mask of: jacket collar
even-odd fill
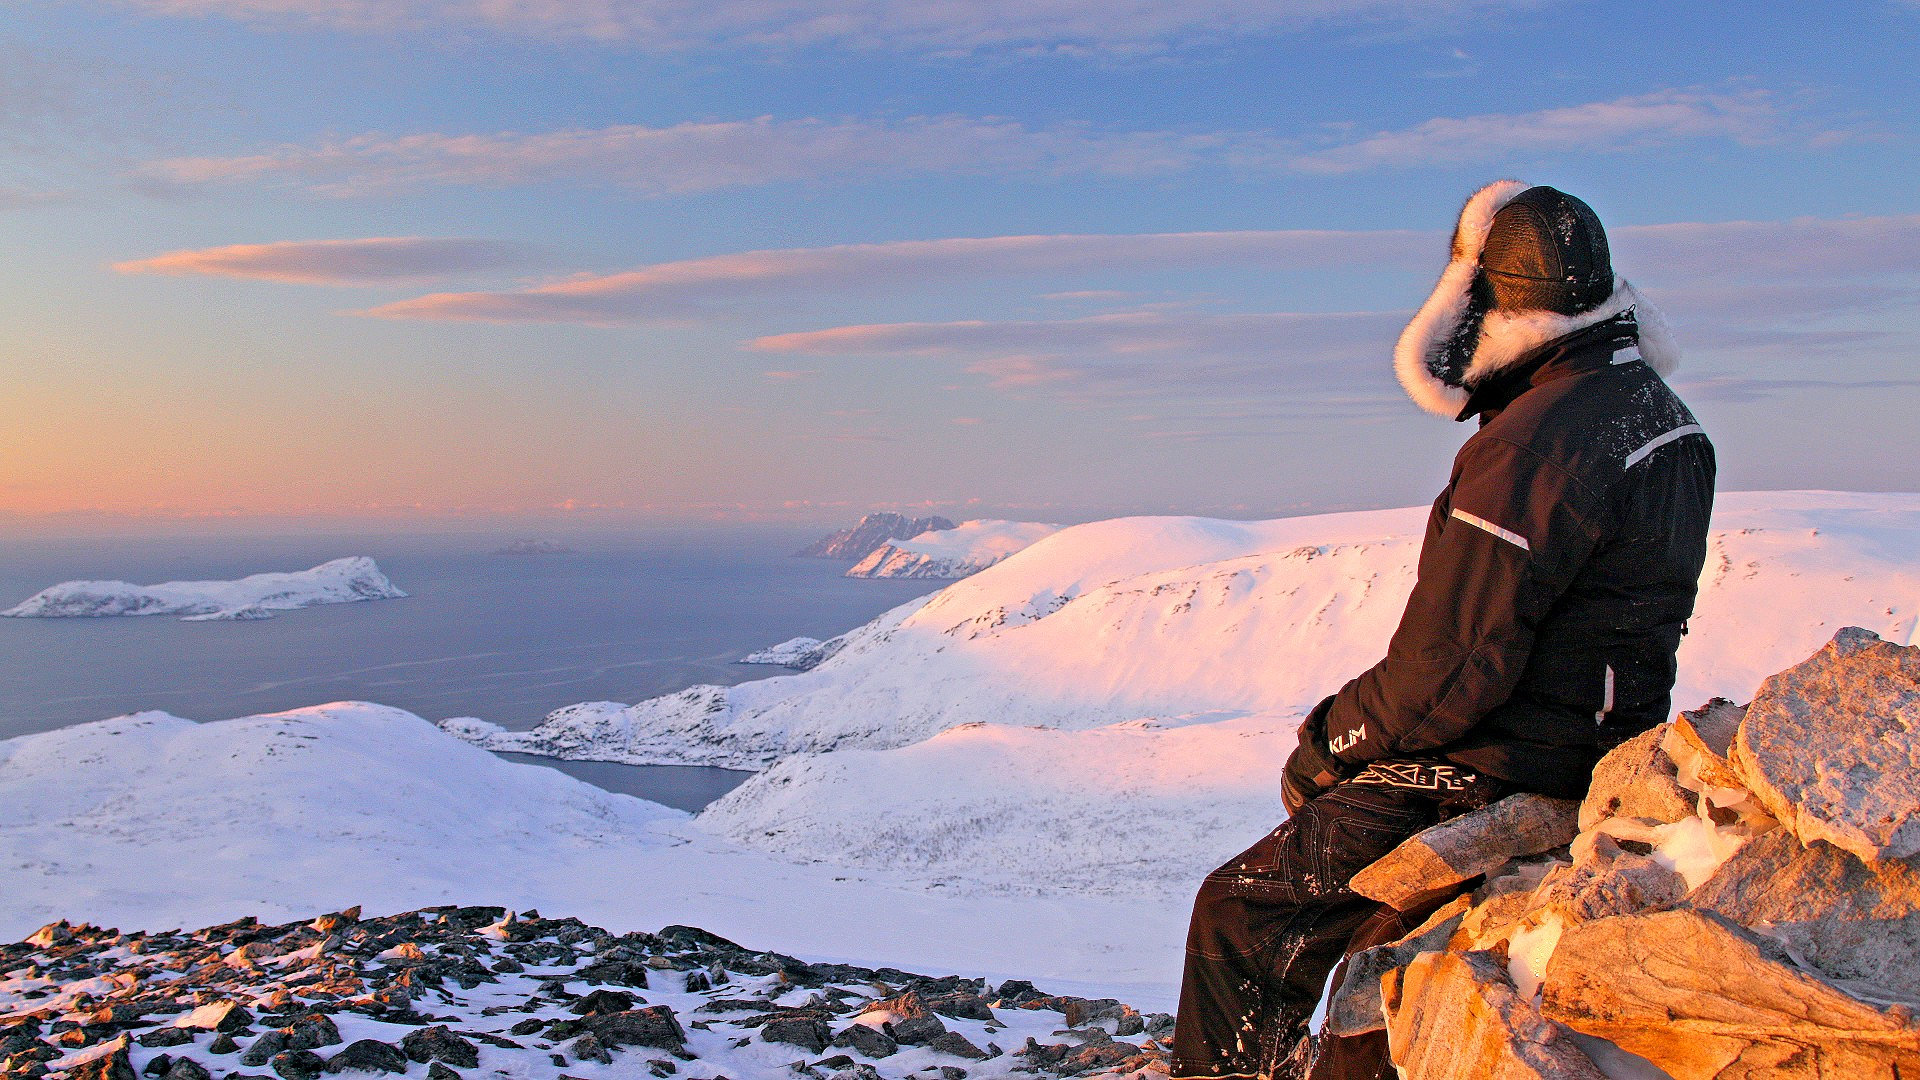
[[[1572,317],[1543,311],[1489,312],[1480,321],[1469,360],[1459,373],[1449,371],[1444,355],[1449,343],[1472,327],[1471,295],[1481,252],[1495,213],[1529,186],[1516,181],[1502,181],[1477,191],[1464,207],[1452,238],[1451,259],[1435,289],[1402,333],[1395,350],[1395,367],[1400,383],[1417,405],[1439,416],[1460,417],[1474,391],[1487,382],[1536,358],[1540,348],[1631,311],[1637,318],[1642,358],[1663,378],[1678,367],[1679,354],[1662,316],[1618,275],[1610,298],[1592,310]]]
[[[1512,365],[1479,382],[1470,392],[1455,421],[1465,421],[1478,415],[1484,425],[1531,387],[1609,363],[1619,351],[1638,344],[1640,336],[1635,310],[1629,309],[1611,318],[1550,341],[1521,357]]]

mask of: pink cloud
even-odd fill
[[[384,305],[362,313],[383,318],[501,322],[546,321],[603,323],[632,320],[681,318],[720,303],[773,294],[885,288],[959,277],[992,277],[1227,265],[1289,268],[1376,265],[1423,267],[1443,248],[1430,233],[1396,230],[1361,232],[1291,230],[1122,235],[1045,235],[947,239],[747,252],[650,265],[613,274],[589,275],[530,289],[495,292],[439,293]]]
[[[287,145],[241,156],[172,158],[149,163],[141,171],[147,179],[175,185],[277,181],[343,196],[443,185],[492,187],[550,183],[608,186],[653,196],[829,178],[998,173],[1157,175],[1183,171],[1210,162],[1279,162],[1285,143],[1263,133],[1106,132],[1075,125],[1035,128],[1004,119],[938,116],[885,119],[760,118],[660,126],[626,125],[546,132],[359,134],[311,146]]]
[[[1759,88],[1724,92],[1694,89],[1671,89],[1605,101],[1519,113],[1435,118],[1403,130],[1382,132],[1351,143],[1291,158],[1290,165],[1306,172],[1346,173],[1381,167],[1424,167],[1506,159],[1515,156],[1568,151],[1591,152],[1615,151],[1692,139],[1717,138],[1749,143],[1772,141],[1787,135],[1792,125],[1777,96]],[[1808,132],[1806,138],[1828,141],[1834,133]]]
[[[425,279],[453,273],[493,269],[512,263],[520,257],[516,246],[495,241],[457,238],[383,237],[373,238],[245,244],[171,252],[148,258],[114,263],[115,271],[132,274],[199,275],[293,283],[343,285]]]

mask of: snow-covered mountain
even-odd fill
[[[730,687],[700,686],[630,706],[596,702],[562,709],[532,731],[476,734],[490,748],[640,763],[696,763],[758,768],[791,753],[901,747],[969,722],[1076,730],[1147,718],[1169,725],[1303,710],[1381,656],[1412,584],[1423,507],[1252,522],[1181,518],[1120,518],[1061,530],[981,573],[897,608],[846,636],[837,653],[810,671]],[[1676,706],[1750,692],[1760,678],[1810,653],[1841,625],[1856,623],[1902,643],[1912,638],[1920,597],[1920,495],[1732,492],[1721,497],[1699,609],[1683,646]]]
[[[356,556],[332,560],[307,570],[255,574],[233,581],[179,581],[143,586],[121,581],[76,580],[57,584],[0,613],[5,617],[30,618],[178,615],[189,621],[265,619],[274,611],[328,604],[403,597],[407,594],[393,585],[370,557]]]
[[[907,539],[928,532],[954,528],[954,523],[942,517],[909,518],[896,512],[877,512],[866,515],[854,525],[824,537],[798,552],[797,556],[857,561],[890,541]]]
[[[1282,816],[1274,783],[1303,710],[1381,656],[1411,586],[1424,508],[1254,522],[1174,518],[1119,519],[1066,529],[985,571],[902,607],[847,635],[838,653],[810,671],[727,687],[702,686],[630,706],[597,702],[560,710],[531,732],[504,732],[489,724],[456,732],[492,748],[635,762],[696,762],[766,769],[700,815],[700,822],[734,842],[795,858],[919,873],[946,882],[1015,890],[1062,885],[1097,893],[1177,892]],[[1862,625],[1895,642],[1912,641],[1920,605],[1920,495],[1732,492],[1721,497],[1698,609],[1682,648],[1675,708],[1695,707],[1716,694],[1745,700],[1763,677],[1810,655],[1844,624]]]
[[[846,572],[848,577],[885,578],[955,579],[968,576],[992,565],[1059,530],[1060,526],[1042,523],[989,520],[969,520],[949,529],[926,532],[907,540],[894,541],[877,548]]]

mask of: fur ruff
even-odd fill
[[[1517,364],[1540,346],[1633,309],[1637,318],[1642,358],[1663,378],[1678,367],[1679,354],[1663,316],[1643,299],[1626,280],[1616,275],[1612,295],[1595,309],[1571,317],[1547,311],[1489,312],[1484,318],[1475,349],[1458,386],[1434,376],[1431,364],[1439,349],[1457,332],[1467,312],[1470,292],[1486,237],[1499,210],[1531,185],[1504,179],[1479,190],[1465,203],[1452,238],[1451,259],[1434,290],[1401,334],[1394,353],[1396,375],[1411,399],[1424,410],[1451,419],[1459,414],[1474,387]]]

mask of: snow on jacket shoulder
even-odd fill
[[[1327,718],[1328,749],[1346,765],[1398,757],[1445,758],[1533,790],[1576,797],[1585,790],[1594,763],[1608,748],[1668,718],[1677,651],[1705,559],[1715,471],[1713,448],[1693,416],[1640,354],[1638,331],[1631,310],[1549,343],[1523,362],[1475,389],[1463,415],[1479,412],[1483,426],[1458,452],[1448,486],[1433,505],[1419,559],[1418,578],[1386,657],[1337,693]]]

